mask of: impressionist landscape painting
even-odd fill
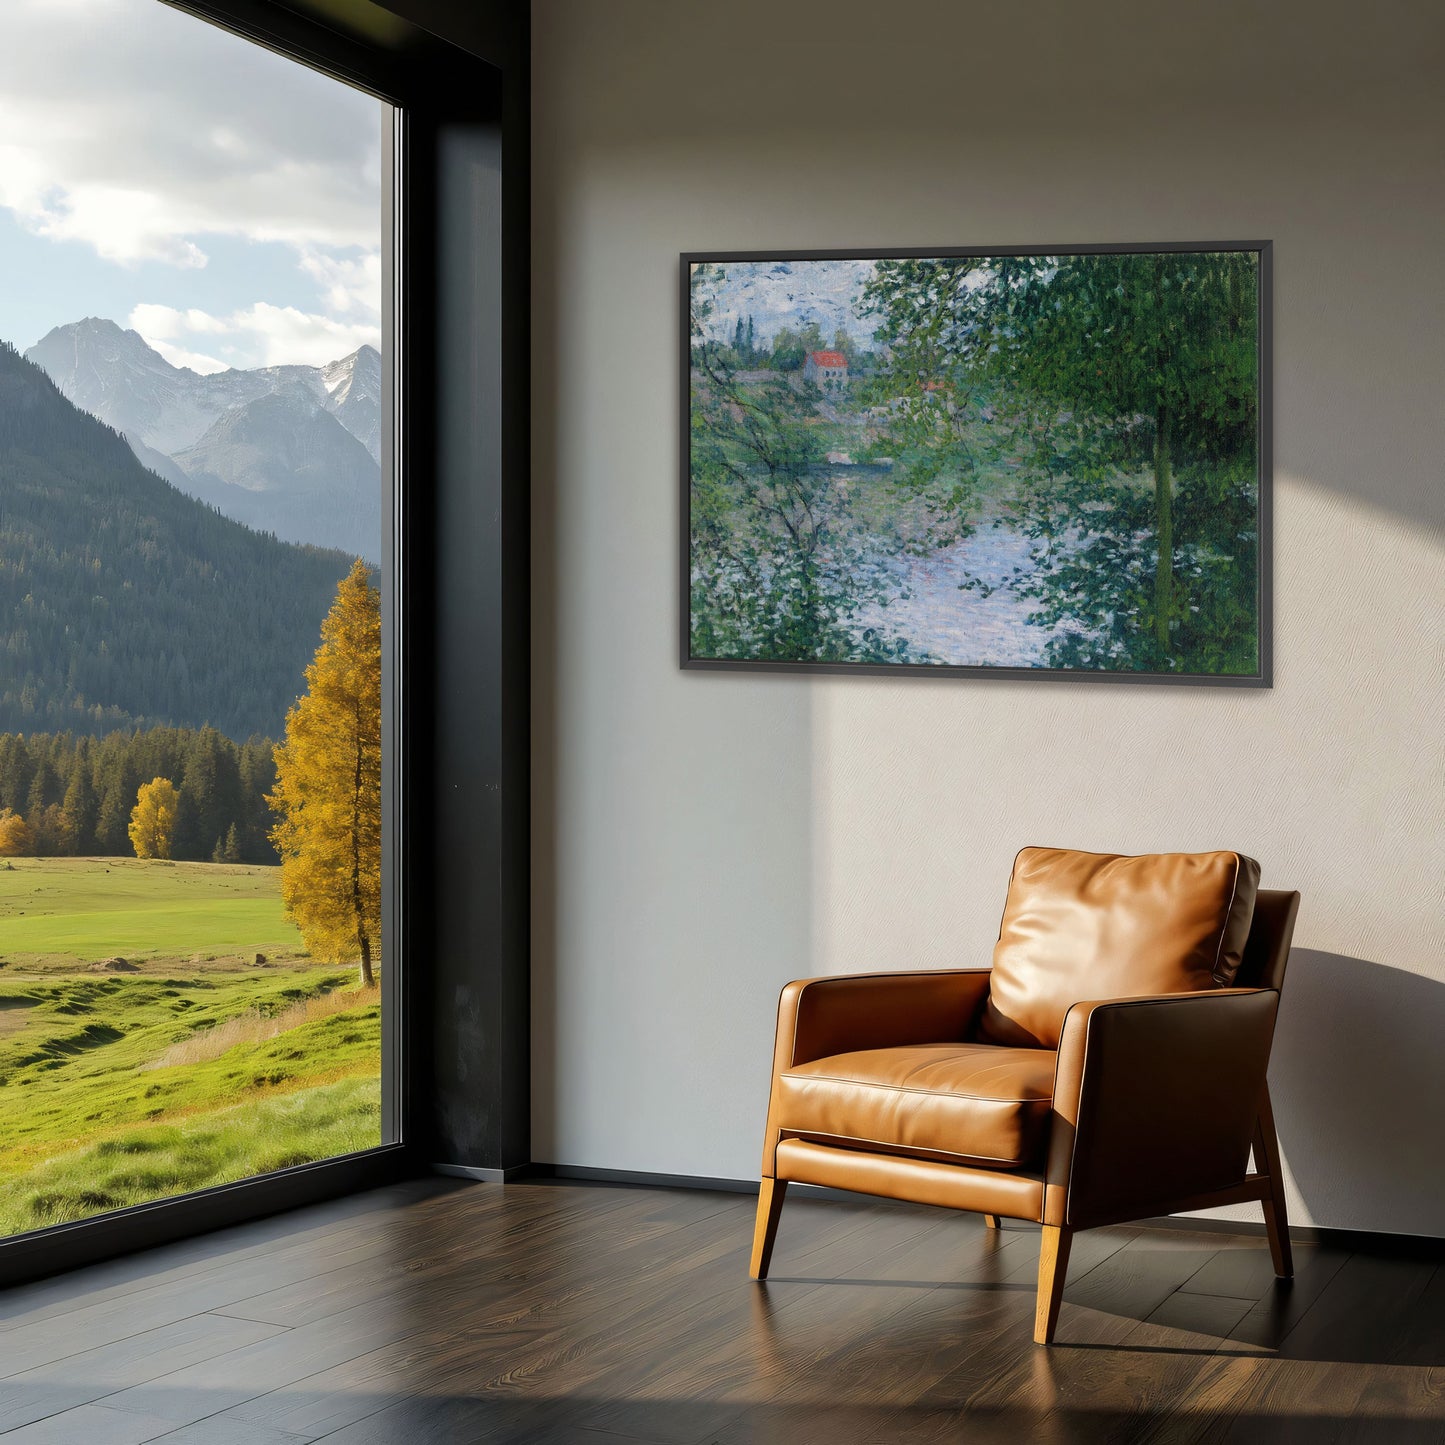
[[[391,119],[379,102],[152,0],[12,0],[0,65],[0,591],[0,1234],[13,1235],[382,1143],[381,1058],[382,469],[381,147]]]
[[[1262,289],[1263,247],[884,257],[687,258],[686,663],[891,665],[1259,682],[1262,669]]]

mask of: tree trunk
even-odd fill
[[[1170,413],[1167,403],[1161,403],[1156,413],[1155,476],[1157,529],[1157,550],[1155,592],[1155,641],[1161,665],[1167,657],[1170,645],[1170,625],[1174,603],[1172,512],[1172,485],[1170,444]]]
[[[353,813],[351,827],[352,859],[352,897],[360,956],[360,986],[369,989],[375,985],[371,957],[371,942],[366,925],[361,881],[360,836],[362,801],[363,745],[358,721],[354,768]]]

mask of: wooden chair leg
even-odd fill
[[[1261,1098],[1254,1139],[1255,1166],[1269,1177],[1268,1191],[1262,1201],[1264,1220],[1268,1236],[1275,1274],[1282,1279],[1293,1278],[1292,1250],[1289,1235],[1284,1186],[1277,1137],[1267,1085]]]
[[[1001,1228],[1000,1219],[998,1215],[990,1213],[985,1213],[983,1217],[985,1225],[988,1229],[997,1230]]]
[[[761,1179],[749,1275],[756,1280],[766,1279],[787,1186],[787,1181],[765,1177]]]
[[[1043,1225],[1039,1270],[1039,1276],[1033,1342],[1046,1346],[1052,1342],[1061,1304],[1073,1232],[1067,1226]]]

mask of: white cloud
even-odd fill
[[[133,307],[128,324],[173,365],[188,368],[204,374],[225,370],[236,362],[223,360],[206,352],[193,350],[181,343],[202,336],[224,336],[228,329],[225,321],[196,308],[182,310],[154,303],[144,303]]]
[[[203,353],[191,351],[173,344],[152,343],[167,361],[178,368],[189,369],[203,375],[211,374],[227,370],[234,364]]]
[[[197,243],[172,229],[180,222],[175,207],[168,207],[164,199],[146,191],[96,183],[71,186],[24,187],[15,179],[25,174],[24,156],[12,169],[5,154],[0,152],[0,204],[10,207],[33,232],[52,240],[76,240],[89,243],[102,258],[126,264],[141,260],[157,260],[189,270],[206,266],[207,256]],[[17,146],[4,147],[12,156]]]
[[[182,310],[162,305],[146,303],[135,306],[131,313],[130,325],[145,336],[158,336],[170,340],[182,334],[224,334],[227,328],[224,321],[196,308]]]
[[[300,267],[321,286],[324,299],[332,311],[343,315],[357,313],[379,317],[382,285],[380,253],[374,250],[357,257],[324,253],[315,249],[301,251]]]
[[[363,322],[343,322],[328,316],[305,313],[293,307],[278,307],[265,302],[258,302],[231,319],[235,327],[255,337],[265,348],[264,365],[280,364],[287,361],[319,366],[348,354],[364,344],[380,349],[382,337],[379,325]]]
[[[116,316],[130,308],[130,324],[174,364],[204,371],[295,362],[319,364],[380,341],[381,105],[373,99],[154,0],[0,0],[6,26],[0,56],[0,201],[27,231],[57,242],[78,243],[136,278],[117,288]],[[284,251],[248,252],[248,243],[278,243],[295,257],[289,281]],[[52,325],[69,320],[58,292]],[[208,308],[163,304],[184,298]]]
[[[127,324],[174,365],[208,373],[232,367],[247,368],[287,364],[322,365],[349,354],[365,344],[380,349],[382,332],[373,317],[347,321],[330,316],[258,302],[221,318],[193,308],[184,310],[149,303],[134,307]]]
[[[150,259],[190,268],[204,264],[208,235],[288,242],[312,254],[336,247],[377,247],[380,176],[380,111],[377,101],[151,0],[5,0],[5,42],[0,57],[0,201],[39,235],[86,242],[101,256],[126,264]]]

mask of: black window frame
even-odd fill
[[[396,107],[384,162],[384,270],[390,346],[384,349],[383,473],[389,505],[384,510],[383,793],[388,815],[383,861],[383,1142],[374,1148],[0,1239],[0,1287],[438,1169],[484,1179],[503,1179],[529,1162],[529,851],[528,184],[528,59],[526,6],[483,0],[453,7],[445,0],[157,0],[374,95]],[[407,17],[414,8],[455,21],[459,33],[446,39]]]

